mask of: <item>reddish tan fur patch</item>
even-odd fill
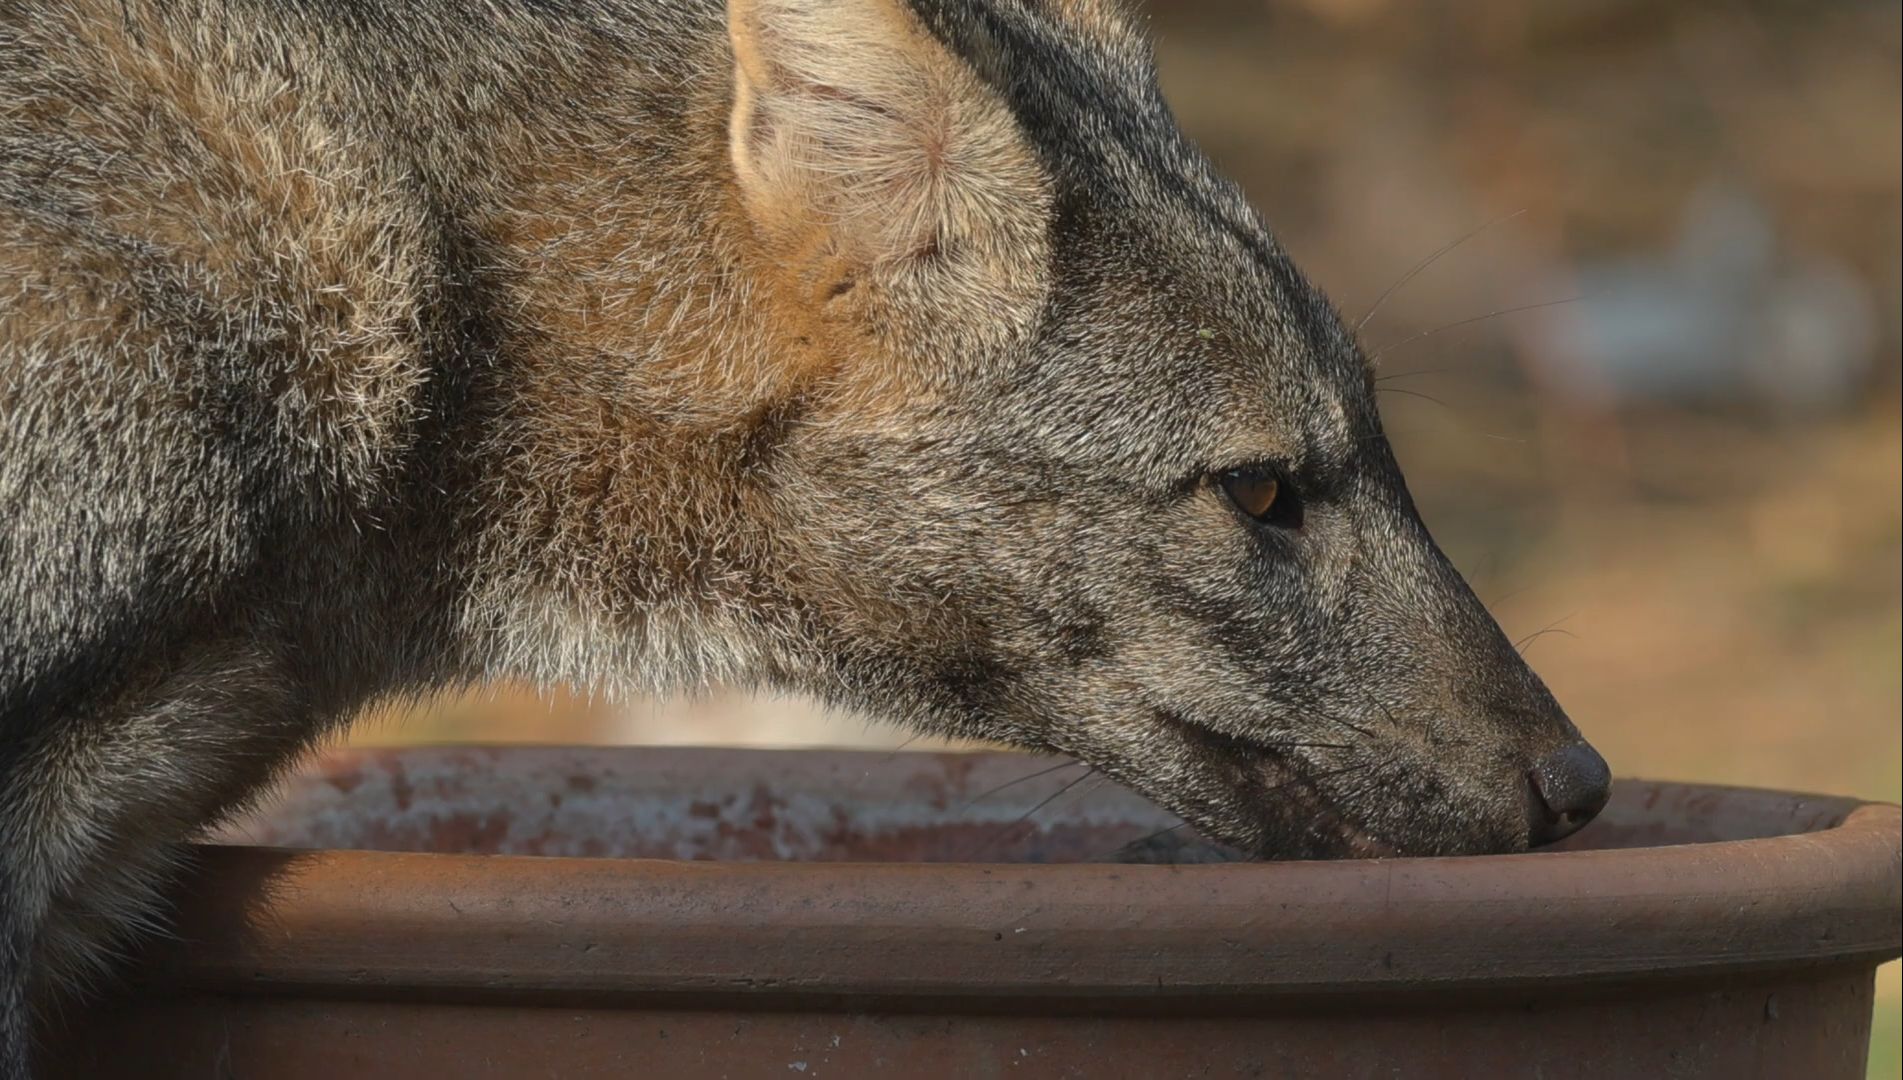
[[[741,567],[774,566],[764,549],[776,525],[745,473],[750,452],[798,399],[803,416],[875,427],[916,400],[927,366],[1021,330],[1042,279],[1043,179],[1002,106],[889,0],[856,0],[830,7],[768,0],[730,7],[739,72],[735,88],[697,92],[684,121],[691,132],[732,131],[726,146],[711,138],[688,154],[647,144],[613,108],[614,71],[593,72],[603,105],[565,129],[530,134],[510,158],[525,165],[497,179],[501,198],[488,230],[512,263],[510,431],[497,505],[518,516],[520,551],[494,551],[491,566],[537,549],[537,563],[566,567],[557,592],[573,597],[613,595],[612,607],[630,612],[663,593],[748,590]],[[853,119],[888,115],[905,121],[865,146],[834,146],[840,153],[914,153],[928,170],[962,170],[922,179],[918,188],[847,184],[800,151],[771,161],[752,156],[753,110],[776,110],[778,149],[809,138],[797,124],[830,121],[807,110],[840,105],[830,91],[789,111],[781,89],[747,80],[780,78],[787,48],[812,50],[815,40],[756,35],[747,25],[766,6],[820,20],[848,18],[858,39],[880,43],[875,57],[838,48],[792,60],[809,78],[823,68],[855,104]],[[944,340],[906,338],[894,309],[929,312]],[[943,237],[962,245],[957,259],[920,253]],[[885,217],[918,219],[893,234]],[[674,169],[675,182],[655,184],[657,168]]]

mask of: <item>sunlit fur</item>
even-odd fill
[[[0,0],[0,1077],[23,1075],[29,1001],[87,977],[153,913],[180,841],[244,802],[367,701],[507,676],[623,692],[729,683],[802,690],[915,728],[1075,753],[1227,841],[1273,856],[1509,850],[1527,845],[1527,764],[1576,734],[1422,529],[1381,434],[1361,354],[1333,310],[1289,263],[1254,212],[1181,136],[1157,93],[1146,44],[1114,6],[1081,0],[540,0],[365,0]],[[1245,521],[1210,477],[1262,462],[1303,500],[1300,530]]]

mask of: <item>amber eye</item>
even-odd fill
[[[1229,470],[1218,474],[1218,480],[1227,496],[1241,512],[1260,524],[1289,528],[1299,527],[1301,523],[1300,509],[1293,492],[1287,489],[1277,473],[1261,466]]]

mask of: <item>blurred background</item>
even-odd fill
[[[1619,773],[1899,798],[1900,635],[1899,250],[1899,4],[1754,0],[1159,0],[1148,5],[1165,87],[1187,131],[1244,187],[1300,264],[1335,300],[1380,359],[1384,415],[1428,524],[1514,638],[1535,634],[1528,658]],[[826,714],[805,702],[734,697],[618,705],[504,687],[358,727],[361,742],[480,741],[899,746],[908,735],[867,718]],[[1891,964],[1882,978],[1871,1076],[1897,1077],[1897,972]]]

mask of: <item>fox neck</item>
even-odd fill
[[[487,378],[489,490],[480,501],[493,509],[476,534],[478,572],[462,618],[486,675],[644,691],[754,679],[770,662],[791,615],[778,579],[773,503],[759,481],[764,456],[832,362],[824,328],[808,325],[737,207],[725,150],[728,89],[707,84],[665,116],[637,108],[582,110],[567,128],[524,134],[532,145],[510,153],[481,228],[499,262],[498,369]],[[725,76],[724,42],[709,42],[705,70]]]

